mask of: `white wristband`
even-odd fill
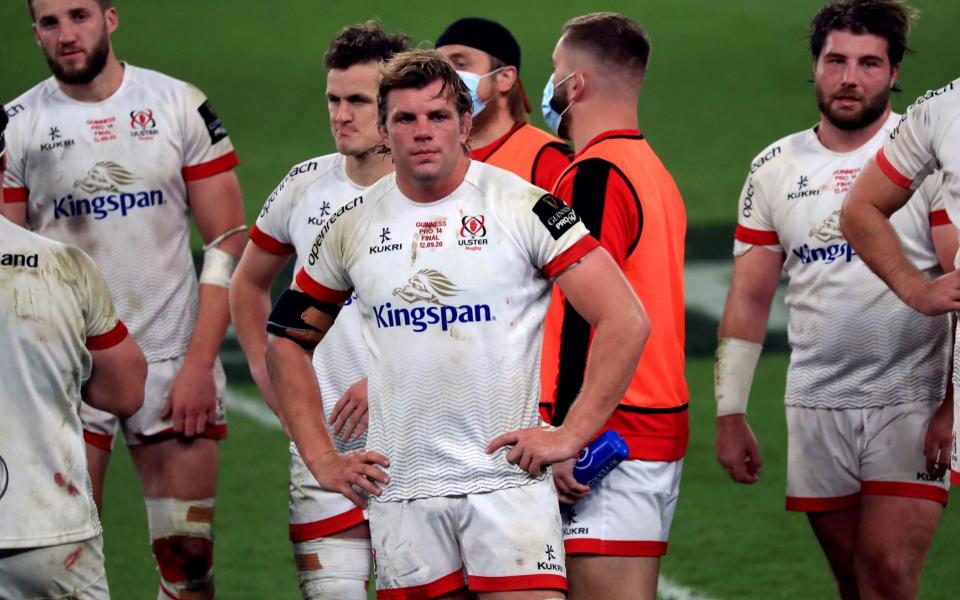
[[[714,385],[717,404],[717,416],[746,413],[750,391],[754,374],[762,349],[761,344],[734,338],[720,338],[715,357],[714,374]]]

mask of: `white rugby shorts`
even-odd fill
[[[887,495],[931,500],[946,505],[950,481],[946,475],[935,480],[927,473],[924,443],[928,425],[939,406],[938,402],[914,402],[883,407],[835,410],[787,406],[788,452],[786,509],[791,511],[814,512],[850,509],[858,505],[861,495]]]
[[[67,598],[79,600],[110,600],[104,562],[102,536],[98,536],[83,541],[31,549],[0,550],[0,599]]]
[[[367,518],[365,513],[339,492],[330,491],[322,488],[304,463],[295,446],[291,443],[289,508],[290,514],[289,537],[292,542],[299,543],[330,536],[365,522]]]
[[[125,442],[129,446],[161,441],[175,437],[172,418],[161,419],[160,415],[167,400],[172,384],[184,361],[183,356],[148,364],[143,407],[124,423]],[[92,407],[82,402],[79,411],[86,443],[110,452],[120,421],[112,414]],[[217,407],[216,424],[212,426],[208,424],[202,437],[217,440],[226,439],[227,432],[225,400],[226,378],[219,358],[214,365],[214,377]]]
[[[572,506],[563,508],[563,533],[565,549],[568,555],[588,554],[592,555],[658,557],[666,554],[669,535],[677,504],[683,463],[682,459],[675,461],[626,460],[609,473],[591,493]]]
[[[525,486],[469,495],[427,498],[394,502],[371,502],[369,509],[372,544],[374,549],[378,599],[434,598],[448,594],[467,585],[472,592],[499,592],[542,589],[566,590],[567,585],[558,501],[552,480],[546,478]]]

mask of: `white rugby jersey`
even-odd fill
[[[356,184],[347,176],[345,156],[336,153],[311,159],[294,166],[267,199],[250,234],[251,241],[264,250],[279,255],[296,254],[295,273],[302,267],[304,257],[308,256],[319,229],[336,210],[362,193],[366,188]],[[367,375],[367,348],[362,338],[360,314],[352,297],[345,304],[333,326],[314,351],[313,364],[321,390],[325,415],[329,418],[336,403],[349,387]],[[334,436],[335,445],[340,452],[363,448],[366,442],[366,435],[349,441]],[[297,452],[295,446],[291,443],[291,452]]]
[[[107,288],[93,261],[78,249],[35,235],[0,217],[0,336],[4,341],[4,356],[0,365],[0,549],[41,547],[85,540],[100,534],[101,529],[86,469],[85,447],[78,411],[81,400],[81,387],[91,374],[92,361],[90,350],[110,348],[126,338],[126,327],[118,321]]]
[[[151,363],[184,354],[188,345],[198,310],[197,280],[189,248],[189,208],[185,181],[205,178],[233,168],[238,163],[229,137],[205,96],[195,87],[164,75],[127,64],[120,88],[107,100],[95,103],[77,101],[64,94],[51,76],[6,106],[11,119],[8,134],[8,170],[3,181],[5,202],[27,202],[28,224],[34,232],[81,248],[93,258],[105,275],[117,310]]]
[[[878,133],[858,150],[847,153],[832,152],[821,144],[813,128],[785,137],[762,151],[753,162],[740,199],[735,254],[740,255],[756,244],[786,254],[783,269],[789,279],[785,301],[789,309],[788,336],[792,351],[786,386],[786,405],[819,408],[875,407],[915,401],[943,401],[949,357],[949,317],[925,317],[901,301],[867,266],[844,239],[838,224],[843,199],[863,166],[888,137],[900,118],[892,114]],[[938,193],[932,185],[915,194],[908,204],[890,218],[910,261],[931,278],[942,273],[930,236],[930,226],[949,223]]]
[[[550,297],[551,279],[598,246],[570,207],[507,171],[472,160],[463,183],[448,197],[427,204],[410,201],[397,187],[395,174],[386,176],[360,196],[344,204],[321,229],[296,279],[301,288],[323,302],[343,302],[355,288],[363,320],[363,333],[370,351],[368,448],[389,456],[391,481],[378,500],[387,501],[477,493],[530,484],[534,479],[505,460],[506,449],[487,456],[484,448],[500,433],[538,425],[539,371],[543,323]]]
[[[907,110],[897,127],[891,132],[889,141],[877,154],[878,165],[891,180],[907,189],[916,189],[928,174],[937,170],[942,171],[946,209],[954,223],[960,223],[960,78],[939,89],[926,92]]]

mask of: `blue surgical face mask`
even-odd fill
[[[506,67],[501,67],[482,75],[480,75],[460,70],[456,71],[459,76],[468,89],[472,103],[472,116],[475,117],[485,108],[486,102],[478,97],[478,87],[481,79],[490,76],[500,71]]]
[[[555,89],[573,77],[574,72],[572,72],[555,85],[553,84],[553,75],[550,76],[544,89],[541,107],[543,116],[547,125],[555,134],[558,133],[562,117],[569,109],[574,104],[572,100],[558,112],[553,105],[554,95]]]

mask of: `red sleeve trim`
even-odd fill
[[[850,509],[859,505],[860,499],[860,493],[856,493],[838,497],[808,498],[810,497],[794,497],[788,496],[786,499],[786,510],[800,512],[821,512]]]
[[[188,182],[210,177],[232,169],[239,165],[239,160],[234,150],[222,156],[209,162],[190,166],[186,166],[182,170],[183,179]]]
[[[3,188],[3,201],[9,203],[13,203],[26,202],[29,195],[29,190],[25,186],[20,188]]]
[[[945,506],[948,501],[948,490],[933,484],[875,481],[863,481],[861,487],[861,493],[865,495],[883,495],[931,500]]]
[[[564,546],[566,554],[591,554],[611,556],[657,557],[666,555],[668,542],[656,541],[615,541],[585,538],[569,538],[564,541]]]
[[[84,440],[87,444],[104,451],[108,452],[112,452],[112,448],[114,437],[113,435],[91,432],[83,429],[83,436]]]
[[[575,263],[581,260],[588,254],[600,246],[599,242],[588,233],[569,248],[556,257],[541,269],[547,279],[552,279],[560,274]]]
[[[929,216],[929,222],[931,226],[935,226],[948,225],[952,223],[948,215],[946,210],[941,210],[932,211]]]
[[[293,245],[283,243],[265,233],[254,224],[250,229],[249,234],[250,240],[257,246],[264,250],[273,254],[287,256],[295,253],[296,249]]]
[[[469,575],[469,590],[475,592],[507,592],[529,590],[540,590],[545,589],[566,591],[568,587],[566,578],[560,575],[544,574],[532,575],[509,576],[495,577],[486,577],[473,575]]]
[[[358,507],[351,510],[322,520],[304,523],[289,523],[289,538],[291,542],[300,543],[324,537],[328,537],[335,534],[360,524],[367,520],[362,511]]]
[[[912,180],[901,173],[889,161],[885,155],[882,147],[876,154],[876,161],[882,172],[895,184],[907,190],[911,189]]]
[[[739,241],[755,245],[761,245],[765,246],[772,245],[780,245],[778,234],[774,231],[756,230],[745,227],[738,224],[735,230],[734,238]]]
[[[128,331],[122,321],[118,321],[115,327],[107,332],[100,335],[88,336],[85,344],[87,349],[93,351],[103,350],[111,348],[117,345],[127,337]]]
[[[462,570],[458,570],[441,578],[426,584],[402,588],[378,589],[376,593],[378,600],[410,600],[426,598],[434,598],[446,595],[464,587],[466,583],[464,579]],[[475,579],[471,576],[471,582]]]
[[[334,304],[341,304],[350,298],[351,290],[342,291],[328,288],[315,280],[307,274],[304,268],[301,268],[296,275],[295,280],[298,286],[305,292],[315,299],[322,302],[328,302]]]

